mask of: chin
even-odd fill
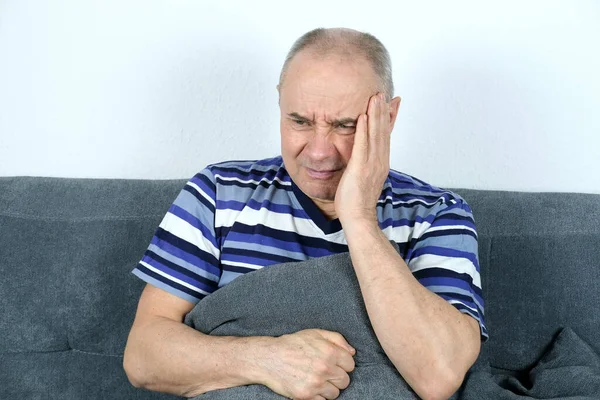
[[[320,200],[325,201],[332,201],[335,199],[335,195],[337,188],[337,184],[326,184],[309,180],[302,181],[302,185],[299,184],[298,187],[309,197]]]

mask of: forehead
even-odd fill
[[[307,117],[320,118],[333,118],[355,116],[365,111],[370,96],[376,93],[377,79],[371,67],[365,59],[360,57],[353,59],[348,57],[338,56],[317,57],[309,53],[300,52],[290,63],[281,90],[281,99],[280,106],[284,112],[296,112]]]

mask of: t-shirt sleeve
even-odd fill
[[[216,290],[222,271],[220,267],[220,250],[215,232],[216,188],[214,176],[209,169],[204,169],[187,182],[163,218],[142,258],[132,272],[144,281],[186,300],[195,303]]]
[[[484,309],[478,252],[478,246],[476,228],[471,208],[463,199],[458,196],[449,200],[440,206],[429,226],[423,223],[424,229],[418,236],[409,250],[407,263],[412,273],[422,285],[446,300],[461,312],[470,315],[479,322],[482,340],[486,341],[489,336],[484,322]]]

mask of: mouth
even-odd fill
[[[315,170],[310,168],[306,168],[308,174],[311,178],[321,180],[325,180],[329,179],[334,176],[334,174],[338,171],[336,170]]]

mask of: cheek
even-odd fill
[[[341,137],[336,146],[341,157],[345,161],[346,165],[350,159],[352,152],[354,141],[354,135],[351,135],[347,137]]]
[[[281,128],[281,143],[282,153],[286,153],[284,154],[291,157],[296,157],[302,150],[306,144],[306,140],[303,135],[296,131],[283,126]]]

